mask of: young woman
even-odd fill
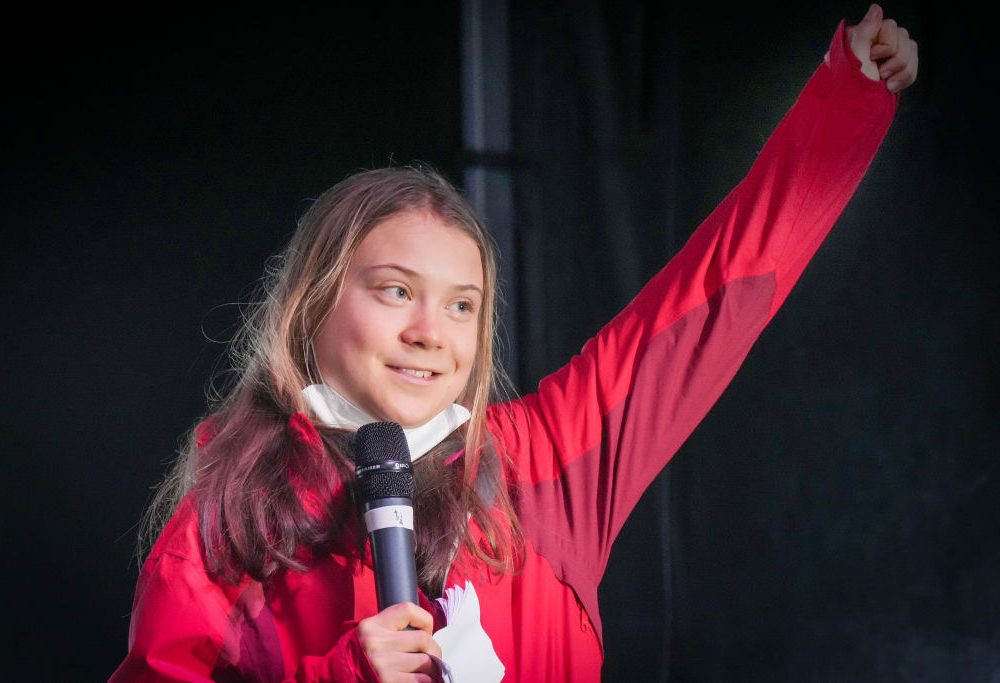
[[[495,404],[493,325],[497,281],[494,251],[485,229],[457,191],[433,171],[411,168],[382,169],[354,175],[323,194],[306,213],[235,349],[239,379],[192,432],[190,442],[152,509],[153,528],[166,521],[142,569],[135,597],[127,656],[111,680],[428,681],[438,679],[441,649],[434,638],[461,591],[479,610],[474,665],[462,670],[460,647],[444,652],[456,680],[599,681],[603,650],[596,592],[615,536],[643,491],[716,400],[848,201],[872,159],[894,115],[897,93],[915,80],[917,45],[874,5],[857,27],[838,27],[830,51],[745,178],[700,227],[680,253],[568,365],[542,381],[534,394]],[[419,603],[377,609],[371,561],[353,492],[352,434],[360,424],[389,420],[403,425],[414,462]]]

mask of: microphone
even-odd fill
[[[418,603],[414,540],[412,499],[414,488],[410,453],[402,426],[393,422],[377,422],[360,426],[354,440],[356,472],[365,525],[369,536],[373,559],[378,610],[403,602]]]

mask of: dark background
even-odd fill
[[[268,257],[282,247],[311,198],[358,168],[423,160],[462,181],[459,7],[448,3],[302,11],[273,8],[187,12],[171,7],[152,19],[121,10],[31,11],[3,45],[5,147],[1,203],[4,232],[4,363],[3,670],[42,680],[103,680],[125,655],[137,520],[184,432],[203,410],[205,385]],[[903,97],[896,121],[854,200],[735,381],[649,493],[619,539],[601,595],[607,645],[606,680],[996,680],[1000,673],[1000,484],[996,416],[998,137],[990,102],[998,84],[993,32],[967,2],[940,8],[903,3],[884,5],[921,43],[921,80]],[[512,2],[510,18],[513,149],[519,279],[507,286],[518,307],[521,363],[511,371],[522,390],[566,360],[667,259],[742,175],[825,51],[839,19],[858,20],[866,6],[794,7],[772,1],[739,10],[633,2],[602,5]],[[608,264],[608,239],[617,233],[634,240],[633,267],[624,275]],[[628,192],[608,208],[598,182],[603,171]]]

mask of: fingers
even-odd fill
[[[877,70],[870,53],[872,45],[876,40],[882,25],[883,17],[882,7],[873,3],[866,14],[857,25],[852,26],[847,29],[851,50],[861,63],[861,71],[869,78],[874,81],[879,80]]]
[[[398,681],[440,681],[440,674],[436,665],[429,655],[422,653],[379,653],[368,655],[374,669],[383,683],[388,683]]]
[[[872,80],[883,80],[890,92],[897,93],[913,84],[916,80],[918,68],[918,51],[916,41],[910,38],[907,29],[899,26],[895,20],[884,18],[881,7],[873,3],[866,14],[856,26],[850,28],[849,36],[852,49],[861,62],[861,71]]]
[[[437,666],[430,656],[441,657],[441,648],[432,637],[433,619],[429,612],[411,603],[401,603],[387,608],[375,615],[359,622],[357,628],[359,641],[381,681],[418,681],[427,682],[438,680]]]
[[[441,653],[439,645],[433,639],[431,635],[419,630],[407,630],[393,631],[381,629],[377,630],[366,630],[362,622],[358,624],[359,634],[359,639],[364,649],[371,655],[384,651],[389,651],[400,654],[409,653],[429,654],[440,657]]]
[[[881,23],[877,34],[873,43],[873,50],[876,44],[882,46],[891,54],[895,54],[898,50],[901,32],[905,34],[907,30],[899,28],[895,20],[891,19],[885,19]],[[872,60],[877,58],[872,54]]]
[[[431,614],[413,603],[406,602],[390,606],[370,618],[385,629],[398,631],[411,627],[429,634],[433,632],[433,618]]]
[[[903,58],[898,55],[884,62],[879,68],[880,77],[886,81],[887,88],[892,92],[898,92],[911,85],[917,79],[918,61],[915,54],[910,58]]]
[[[858,37],[866,40],[870,44],[874,42],[880,28],[883,17],[883,10],[878,4],[872,4],[866,14],[856,26],[854,27]]]
[[[886,81],[886,85],[890,92],[898,92],[906,88],[916,80],[918,68],[918,47],[916,42],[910,38],[907,28],[899,27],[894,20],[884,20],[877,36],[877,42],[871,47],[871,59],[878,63],[879,78]]]

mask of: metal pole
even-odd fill
[[[486,222],[499,250],[501,281],[505,294],[500,310],[499,351],[501,362],[509,377],[516,382],[519,375],[517,308],[518,299],[517,256],[513,203],[513,182],[510,161],[511,134],[508,74],[508,17],[506,0],[462,0],[462,113],[463,141],[466,163],[463,180],[467,197]]]

